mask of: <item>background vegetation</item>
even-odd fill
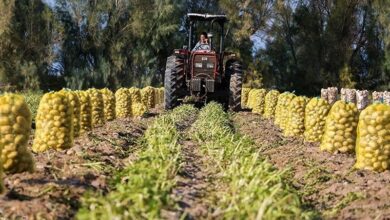
[[[227,43],[231,51],[237,52],[244,62],[248,85],[256,86],[275,87],[281,90],[294,90],[298,93],[310,95],[318,93],[321,87],[330,86],[354,87],[362,89],[390,89],[390,1],[384,0],[243,0],[120,0],[113,1],[103,0],[0,0],[0,80],[3,90],[51,90],[67,87],[74,89],[84,89],[90,87],[108,87],[113,89],[123,86],[161,85],[166,59],[174,48],[180,48],[185,41],[186,34],[178,31],[186,27],[184,15],[188,12],[226,13],[230,18]]]

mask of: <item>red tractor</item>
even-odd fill
[[[181,49],[175,49],[174,54],[167,59],[164,84],[165,90],[165,109],[172,109],[180,104],[185,98],[193,101],[197,103],[204,103],[213,100],[219,102],[234,111],[239,110],[241,105],[242,76],[243,74],[241,62],[236,58],[235,54],[224,51],[224,25],[227,21],[226,15],[216,15],[189,13],[187,16],[189,25],[188,32],[188,44]],[[208,45],[193,48],[197,39],[194,34],[207,30]],[[216,39],[214,43],[214,33],[217,35]],[[202,30],[196,30],[197,28]]]

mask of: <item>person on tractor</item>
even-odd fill
[[[195,46],[192,51],[201,50],[210,50],[210,46],[208,42],[208,37],[206,32],[202,32],[200,36],[200,40],[199,41]]]

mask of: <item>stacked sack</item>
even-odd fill
[[[320,147],[321,151],[327,151],[332,153],[339,152],[345,153],[346,152],[352,152],[355,146],[356,132],[357,125],[358,119],[358,110],[355,104],[351,103],[347,103],[341,100],[334,103],[326,119],[325,128]]]
[[[111,121],[115,119],[115,96],[113,92],[106,88],[100,90],[103,96],[104,113],[104,117],[105,121]]]
[[[328,103],[332,105],[337,101],[338,93],[338,88],[336,87],[330,87],[327,89],[327,93]]]
[[[366,90],[361,90],[363,91],[358,90],[357,92],[356,90],[356,101],[358,110],[361,111],[366,108],[369,104],[369,92]]]
[[[250,109],[252,109],[252,105],[251,101],[254,100],[254,95],[255,89],[251,89],[248,94],[248,99],[246,103],[247,110],[248,109],[252,110]]]
[[[266,118],[273,118],[275,114],[276,106],[278,101],[278,97],[280,93],[276,90],[270,90],[265,97],[265,101],[264,116]]]
[[[355,104],[357,103],[357,90],[353,89],[347,89],[346,94],[346,102],[349,102]]]
[[[60,91],[68,97],[70,104],[70,105],[73,109],[73,123],[74,137],[78,137],[80,134],[80,103],[79,98],[76,92],[70,91],[72,90],[66,90],[64,89]]]
[[[165,98],[164,94],[165,90],[164,87],[160,87],[162,88],[159,88],[160,100],[161,100],[160,104],[164,104],[164,98]]]
[[[132,105],[131,98],[129,92],[129,90],[125,88],[121,88],[116,91],[115,96],[116,103],[115,107],[116,117],[119,118],[126,118],[131,117],[131,103]]]
[[[388,104],[386,105],[390,105],[390,91],[385,91],[383,94],[383,103]]]
[[[154,98],[155,106],[159,105],[160,103],[160,99],[159,90],[157,88],[153,88],[154,90]]]
[[[325,126],[326,117],[328,114],[330,107],[330,106],[326,100],[321,98],[312,98],[308,103],[306,106],[305,111],[305,128],[304,137],[305,141],[310,142],[319,142],[321,139],[323,135]]]
[[[346,97],[346,93],[347,89],[343,88],[341,88],[340,93],[340,100],[346,101],[347,103]]]
[[[72,108],[68,98],[64,93],[58,92],[53,92],[49,93],[46,93],[42,98],[39,105],[36,120],[36,126],[35,137],[32,148],[33,152],[41,152],[45,151],[49,149],[61,150],[71,148],[73,144],[74,131],[73,130],[73,108]]]
[[[379,102],[377,103],[383,103],[383,94],[385,93],[381,92],[374,91],[372,94],[372,97],[373,103]]]
[[[91,108],[92,126],[93,128],[101,126],[103,126],[105,122],[104,117],[104,104],[103,97],[102,93],[98,90],[93,88],[86,91],[88,92],[90,98],[91,104]]]
[[[142,103],[142,98],[141,91],[140,89],[135,87],[132,87],[128,89],[128,90],[130,97],[132,103]]]
[[[355,167],[359,169],[366,169],[381,172],[389,168],[390,150],[390,106],[385,104],[378,103],[371,105],[361,112],[359,119],[356,146],[356,157],[357,159]]]
[[[92,122],[91,103],[89,94],[85,91],[77,91],[76,93],[78,96],[80,104],[80,134],[83,134],[91,130],[92,128]]]
[[[155,92],[154,91],[155,95],[155,104],[158,105],[162,104],[164,101],[164,88],[154,88]]]
[[[252,110],[253,113],[262,114],[264,113],[264,109],[265,101],[266,90],[264,89],[253,89],[250,94],[249,99],[250,106]]]
[[[288,94],[288,92],[285,92],[281,94],[278,97],[277,106],[276,104],[275,113],[275,118],[274,123],[278,126],[280,127],[280,125],[282,114],[281,116],[283,106],[284,106],[285,101]]]
[[[344,100],[343,101],[352,103],[356,104],[356,91],[355,89],[341,88],[340,93],[340,100]]]
[[[129,91],[132,102],[131,107],[131,112],[133,117],[139,117],[144,115],[148,109],[147,107],[142,100],[141,90],[137,88],[130,88]]]
[[[30,111],[25,100],[22,96],[14,94],[5,94],[0,97],[0,144],[1,154],[2,168],[0,167],[0,175],[3,168],[6,173],[18,173],[27,171],[32,172],[34,169],[33,157],[27,147],[29,137],[31,130],[31,124],[32,120]]]
[[[287,125],[284,131],[284,135],[289,137],[302,135],[305,129],[304,125],[305,113],[305,108],[307,100],[307,98],[301,96],[297,96],[290,102],[288,108],[288,112]]]
[[[289,115],[289,111],[288,107],[289,107],[291,101],[297,96],[292,93],[287,93],[289,92],[285,93],[282,93],[283,97],[278,99],[278,102],[276,110],[277,111],[275,115],[275,122],[283,131],[287,128]]]
[[[321,91],[321,98],[327,101],[328,101],[328,93],[327,89],[322,88]]]
[[[154,93],[154,91],[153,87],[148,86],[142,89],[141,90],[141,100],[144,105],[145,105],[148,110],[154,108],[155,106]]]
[[[251,88],[242,88],[241,101],[241,108],[244,109],[248,108],[247,103],[248,105],[248,100],[249,94],[251,90]]]
[[[140,117],[144,115],[147,111],[147,110],[146,106],[142,103],[136,102],[137,103],[133,103],[131,107],[132,109],[131,108],[132,113],[132,117]]]

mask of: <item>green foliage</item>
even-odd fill
[[[263,88],[263,81],[262,74],[257,71],[258,70],[255,70],[251,71],[247,71],[247,74],[246,72],[245,77],[243,87],[250,88]]]
[[[122,0],[114,1],[54,0],[54,7],[49,7],[40,0],[2,0],[0,4],[0,12],[2,16],[0,23],[0,79],[2,83],[18,89],[38,89],[49,90],[67,87],[74,89],[98,88],[107,87],[113,89],[123,86],[131,86],[162,85],[166,59],[175,48],[181,48],[186,42],[186,35],[178,31],[187,29],[186,12],[211,13],[226,13],[229,19],[225,29],[227,51],[234,52],[243,62],[246,72],[250,76],[247,82],[253,81],[256,86],[276,87],[281,90],[295,90],[300,94],[313,95],[319,93],[320,88],[328,86],[342,86],[346,76],[340,75],[347,66],[349,70],[350,78],[357,88],[372,89],[390,89],[390,62],[389,1],[384,0],[364,1],[339,1],[333,0],[326,3],[320,1],[242,0],[235,1],[227,0],[191,0],[187,1],[175,0]],[[262,43],[253,43],[252,39],[258,39]],[[261,47],[256,51],[254,46]]]
[[[374,26],[376,27],[374,28],[379,28],[380,32],[379,31],[380,36],[379,37],[384,40],[383,41],[384,53],[384,57],[382,73],[380,77],[383,79],[384,83],[382,87],[382,89],[387,90],[385,89],[390,90],[390,16],[389,18],[390,10],[390,2],[386,0],[376,0],[374,1],[373,2],[373,7],[374,11],[373,14],[375,14],[378,18],[379,27]]]
[[[182,43],[175,38],[175,34],[179,30],[180,19],[183,14],[181,1],[174,0],[164,1],[156,0],[140,1],[136,0],[132,1],[128,0],[117,1],[113,4],[109,1],[96,1],[90,2],[78,0],[59,0],[56,7],[56,12],[63,40],[62,49],[65,55],[62,59],[65,79],[69,88],[105,87],[116,88],[122,86],[143,86],[153,84],[158,84],[165,67],[165,60],[175,47]]]
[[[340,86],[344,88],[355,88],[356,82],[353,81],[353,76],[349,67],[350,66],[345,65],[340,71],[339,75],[340,79]]]
[[[224,112],[222,106],[212,102],[200,111],[198,119],[192,127],[193,138],[199,141],[204,152],[212,158],[215,165],[219,168],[222,184],[216,188],[223,189],[223,193],[216,195],[218,208],[222,210],[218,218],[223,219],[311,219],[315,217],[314,213],[305,211],[301,202],[297,194],[287,183],[286,179],[287,175],[286,170],[279,171],[273,168],[271,164],[261,158],[253,142],[245,137],[235,134],[230,124],[228,114]]]
[[[32,116],[32,120],[35,121],[35,119],[41,98],[42,98],[43,94],[41,91],[24,91],[26,92],[21,92],[20,95],[23,95],[28,106],[31,112]]]
[[[9,27],[9,24],[12,17],[13,9],[15,2],[15,0],[11,0],[7,1],[2,0],[1,2],[0,0],[0,13],[2,16],[2,18],[0,20],[0,36],[4,33],[8,31]]]
[[[176,126],[194,116],[198,112],[193,106],[183,105],[170,112],[165,115],[158,117],[148,128],[145,133],[145,148],[138,154],[138,159],[123,170],[116,173],[112,181],[114,186],[113,190],[105,196],[97,195],[93,193],[86,194],[82,200],[82,206],[77,215],[77,219],[114,219],[118,218],[131,219],[161,219],[161,211],[166,205],[174,205],[169,196],[172,189],[176,183],[174,177],[178,171],[181,154],[180,153],[179,134]]]
[[[388,83],[390,74],[383,69],[384,64],[384,43],[387,35],[383,29],[380,20],[384,17],[388,18],[389,5],[380,0],[382,9],[378,11],[370,1],[332,1],[323,4],[317,1],[275,1],[275,5],[271,9],[272,13],[268,18],[268,23],[262,34],[266,43],[262,49],[257,52],[256,56],[260,64],[260,70],[263,74],[266,86],[276,86],[282,90],[294,90],[298,93],[311,95],[319,94],[319,89],[328,86],[342,86],[346,84],[357,88],[372,89],[383,89]],[[345,72],[345,67],[350,70]]]
[[[0,36],[0,77],[2,81],[17,87],[17,89],[39,89],[40,83],[45,80],[40,79],[48,72],[47,67],[52,60],[50,55],[51,51],[52,32],[51,25],[52,13],[46,5],[39,0],[20,0],[18,1],[1,1],[0,8],[8,4],[6,16],[8,21],[6,26],[6,30]]]

